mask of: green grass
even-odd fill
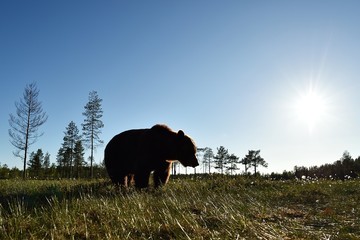
[[[292,181],[286,182],[217,175],[204,177],[185,177],[172,179],[163,189],[158,190],[136,191],[132,189],[121,193],[106,181],[26,181],[4,180],[0,181],[0,239],[261,239],[360,239],[360,180],[338,181]]]

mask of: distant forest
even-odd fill
[[[264,159],[260,157],[260,150],[250,150],[241,160],[233,154],[229,154],[225,147],[221,146],[217,150],[217,154],[213,154],[212,148],[199,148],[197,153],[199,161],[201,165],[196,172],[191,171],[191,173],[202,174],[223,174],[232,175],[239,174],[253,176],[261,176],[257,169],[260,167],[268,167]],[[27,179],[79,179],[90,178],[91,169],[89,163],[83,160],[83,148],[79,145],[80,154],[75,153],[72,161],[67,158],[65,153],[60,148],[57,158],[57,162],[50,164],[50,155],[45,153],[40,149],[30,154],[30,158],[28,163],[27,174]],[[323,179],[346,180],[360,177],[360,155],[357,159],[352,158],[349,152],[345,151],[340,159],[331,164],[326,164],[319,166],[306,167],[302,166],[295,166],[292,171],[283,171],[283,173],[274,173],[262,175],[264,177],[274,180],[285,180],[300,179],[304,180]],[[10,169],[6,164],[0,165],[0,179],[6,179],[21,178],[23,172],[15,167]],[[108,178],[104,164],[93,164],[93,178]],[[172,174],[177,175],[180,164],[175,161],[172,168]],[[240,170],[240,165],[244,165]],[[76,156],[79,156],[78,160]]]
[[[63,158],[63,154],[60,149],[57,159],[57,163],[50,164],[50,156],[48,153],[44,154],[41,149],[36,150],[38,151],[30,153],[30,158],[28,162],[26,171],[27,179],[78,179],[91,178],[91,169],[89,163],[84,161],[78,162],[75,160],[70,166],[70,161],[66,161],[71,158]],[[0,165],[0,179],[5,179],[22,178],[23,174],[23,171],[15,167],[10,169],[6,164],[2,164],[4,165]],[[107,176],[104,164],[93,164],[93,171],[94,175],[93,178],[106,178]]]
[[[345,151],[340,159],[331,164],[325,164],[320,166],[304,167],[295,166],[293,171],[288,171],[290,172],[285,171],[281,174],[277,174],[273,173],[269,176],[275,179],[291,179],[295,178],[300,179],[318,179],[316,178],[325,179],[338,179],[343,180],[356,178],[360,177],[360,156],[355,159],[352,157],[348,151]]]

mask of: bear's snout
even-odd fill
[[[197,158],[196,158],[191,162],[193,163],[189,165],[194,168],[198,166],[199,166],[199,164]]]
[[[195,164],[194,163],[192,167],[194,168],[200,165],[199,164],[197,161]]]

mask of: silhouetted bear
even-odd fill
[[[127,186],[131,179],[134,179],[136,188],[144,188],[149,186],[149,177],[152,171],[154,171],[153,175],[155,188],[167,182],[170,174],[171,164],[171,160],[177,160],[186,167],[188,166],[195,167],[199,165],[195,155],[196,151],[195,145],[192,139],[181,130],[177,133],[173,131],[165,125],[156,125],[149,129],[136,129],[123,132],[115,136],[110,140],[105,149],[105,155],[104,159],[107,172],[113,183],[121,185]]]

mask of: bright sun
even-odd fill
[[[310,133],[313,132],[314,128],[323,120],[324,120],[324,114],[325,116],[327,106],[324,98],[312,89],[309,89],[305,94],[301,95],[296,104],[296,112],[300,120],[306,123],[308,127]]]

